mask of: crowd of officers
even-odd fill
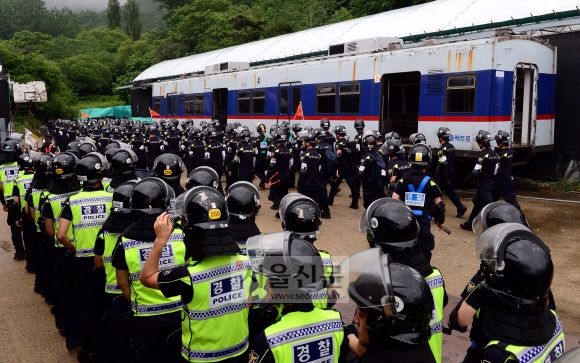
[[[549,362],[564,355],[564,335],[550,290],[554,268],[548,247],[530,229],[518,205],[492,201],[499,192],[508,201],[511,190],[509,183],[489,185],[486,173],[496,174],[497,155],[489,148],[490,134],[480,131],[476,139],[482,150],[473,174],[479,181],[475,207],[469,222],[477,237],[474,250],[482,265],[467,285],[444,328],[443,310],[448,300],[442,273],[430,264],[433,237],[429,231],[432,218],[442,229],[446,213],[438,184],[453,199],[454,155],[447,128],[437,130],[441,143],[436,181],[426,174],[432,155],[421,134],[413,135],[413,145],[407,154],[396,132],[381,136],[365,129],[362,119],[354,122],[359,135],[349,142],[344,126],[336,126],[332,136],[328,120],[321,121],[321,130],[301,129],[299,125],[272,127],[269,137],[263,124],[257,125],[258,139],[252,142],[249,129],[231,124],[223,135],[217,124],[194,126],[191,122],[142,125],[127,120],[92,124],[62,121],[47,128],[40,150],[22,150],[19,140],[5,140],[0,157],[1,201],[8,216],[17,260],[26,259],[26,270],[36,274],[34,291],[44,296],[55,317],[56,328],[66,338],[68,350],[81,346],[78,362],[405,362],[442,362],[442,333],[465,332],[470,323],[472,343],[463,362]],[[370,248],[356,253],[335,266],[329,253],[314,247],[324,218],[330,218],[329,210],[344,178],[351,190],[352,208],[357,209],[361,183],[364,208],[358,230],[365,235]],[[255,219],[261,207],[258,189],[252,182],[256,174],[260,186],[270,188],[270,198],[283,231],[262,235]],[[341,297],[349,297],[358,306],[352,324],[345,325],[334,307]],[[179,179],[186,168],[189,175],[184,189]],[[458,201],[458,215],[467,209]],[[298,193],[287,193],[295,182]],[[225,173],[225,192],[220,182]]]

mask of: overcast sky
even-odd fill
[[[88,10],[103,11],[107,6],[108,0],[44,0],[46,5],[48,9],[56,7],[60,9],[67,6],[73,10],[73,11]],[[120,0],[122,6],[127,0]]]

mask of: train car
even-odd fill
[[[453,131],[452,141],[460,155],[468,156],[479,150],[473,139],[478,130],[497,131],[502,129],[511,133],[515,149],[526,152],[551,150],[554,140],[556,49],[543,39],[500,31],[492,36],[444,42],[434,38],[410,46],[403,46],[397,38],[371,38],[331,45],[327,56],[252,67],[247,63],[233,61],[207,67],[204,74],[152,83],[151,108],[164,118],[204,120],[219,119],[223,125],[237,121],[255,131],[256,122],[264,123],[268,127],[286,120],[316,127],[322,118],[328,118],[332,125],[344,124],[352,137],[355,133],[352,122],[360,117],[365,121],[366,129],[379,130],[383,133],[394,130],[399,132],[404,139],[416,132],[425,133],[431,146],[439,145],[434,132],[439,126],[447,126]],[[295,112],[301,102],[304,116],[296,117]]]

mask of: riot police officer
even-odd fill
[[[293,163],[290,152],[286,146],[287,138],[286,134],[281,130],[277,130],[274,139],[276,144],[271,156],[268,172],[265,178],[269,181],[270,189],[270,200],[274,203],[269,209],[278,210],[281,199],[288,193],[289,174],[289,171]]]
[[[418,271],[428,284],[432,294],[434,303],[433,312],[430,322],[431,330],[431,336],[429,343],[436,362],[440,363],[442,358],[442,328],[443,310],[447,303],[448,299],[442,274],[437,268],[431,266],[419,247],[419,226],[412,210],[401,201],[390,198],[382,198],[372,203],[362,216],[359,225],[359,231],[367,236],[367,240],[371,248],[378,247],[390,255],[393,261],[410,267]]]
[[[224,168],[226,176],[226,184],[225,188],[228,189],[231,185],[237,181],[237,169],[236,172],[232,172],[232,163],[237,153],[239,145],[241,140],[235,127],[230,124],[230,128],[225,140],[224,141],[225,156],[224,163]]]
[[[386,175],[386,166],[383,159],[378,153],[376,135],[370,130],[365,132],[362,138],[363,147],[366,152],[361,159],[356,176],[355,180],[362,181],[363,193],[363,205],[366,209],[374,200],[384,197],[384,187]]]
[[[301,158],[300,173],[298,181],[297,190],[298,192],[311,198],[315,201],[317,205],[320,205],[320,173],[321,163],[320,156],[313,146],[315,139],[313,131],[304,130],[299,133],[299,136],[302,141],[305,150]]]
[[[269,138],[266,134],[266,126],[262,123],[257,123],[256,128],[258,133],[258,137],[254,142],[254,148],[256,151],[256,155],[255,174],[260,180],[259,188],[265,188],[265,184],[266,180],[265,176],[266,162],[267,152],[268,146],[270,142]]]
[[[226,155],[224,147],[218,139],[219,136],[217,132],[214,128],[208,128],[208,142],[206,146],[206,153],[205,155],[206,165],[214,169],[220,178],[223,174],[223,169]],[[223,195],[223,190],[220,179],[219,190]]]
[[[239,141],[229,168],[229,173],[231,176],[235,176],[234,180],[241,181],[245,181],[251,184],[254,178],[256,160],[255,153],[250,140],[250,131],[246,128],[239,130]]]
[[[219,191],[220,179],[215,170],[209,167],[205,166],[201,166],[193,170],[188,176],[186,184],[186,189],[190,189],[196,186],[206,186],[211,187]]]
[[[179,131],[175,125],[171,125],[173,126],[170,126],[169,131],[166,138],[167,146],[167,152],[175,155],[179,155],[179,153],[181,138]]]
[[[333,146],[336,141],[335,137],[332,134],[329,130],[331,126],[330,122],[327,118],[323,118],[320,122],[320,126],[324,131],[323,135],[324,141],[325,142],[331,146]]]
[[[87,141],[83,141],[79,146],[78,151],[78,156],[81,160],[83,158],[88,154],[92,152],[97,152],[97,148],[95,144],[91,142]]]
[[[139,181],[132,190],[130,202],[133,215],[133,222],[125,229],[121,240],[114,249],[112,263],[116,270],[117,282],[125,297],[131,304],[135,319],[137,338],[136,344],[139,362],[159,362],[165,360],[165,353],[166,341],[169,335],[179,329],[181,322],[181,310],[183,303],[179,297],[166,297],[159,291],[143,285],[139,278],[147,258],[153,251],[154,243],[157,237],[154,225],[157,217],[169,209],[171,201],[175,196],[172,188],[159,178],[150,177]],[[174,267],[184,264],[187,259],[186,254],[186,247],[183,241],[183,232],[178,228],[174,228],[173,233],[169,232],[163,248],[163,269],[169,270]]]
[[[281,232],[268,235],[254,237],[248,240],[248,254],[252,260],[252,267],[255,273],[267,276],[268,293],[264,306],[272,305],[274,309],[272,324],[264,328],[252,344],[249,360],[253,362],[274,363],[328,359],[332,357],[333,362],[343,361],[348,353],[348,343],[340,315],[337,311],[330,309],[320,309],[313,305],[310,294],[321,290],[325,283],[322,260],[319,253],[314,246],[291,232]],[[298,338],[289,340],[283,338],[290,335]]]
[[[135,172],[137,165],[139,162],[138,157],[134,151],[130,149],[126,149],[117,149],[110,162],[111,172],[111,181],[106,190],[111,193],[120,185],[132,180],[138,180]]]
[[[25,251],[20,228],[16,224],[17,217],[9,206],[14,203],[13,196],[14,181],[19,175],[19,169],[17,161],[22,152],[19,140],[8,140],[4,143],[0,157],[0,187],[1,191],[0,196],[0,202],[2,203],[4,211],[8,213],[7,219],[7,223],[10,227],[11,232],[12,242],[16,251],[14,257],[15,260],[25,260]]]
[[[388,192],[388,196],[392,196],[398,182],[409,169],[410,165],[406,159],[400,157],[401,149],[405,150],[400,139],[390,138],[392,139],[387,139],[382,148],[384,155],[388,155],[390,160],[387,167]]]
[[[511,174],[513,158],[513,152],[510,146],[511,141],[508,133],[500,130],[497,133],[494,138],[497,145],[495,151],[498,157],[498,167],[492,192],[492,198],[494,202],[502,198],[508,203],[520,210],[522,209],[516,199],[516,188],[514,180]]]
[[[358,157],[357,146],[357,141],[348,141],[346,128],[342,125],[337,125],[334,130],[337,140],[335,144],[336,162],[336,179],[333,180],[330,191],[328,205],[334,205],[334,198],[339,191],[339,187],[343,179],[346,180],[351,192],[351,196],[352,200],[349,208],[358,210],[359,188],[356,188],[354,182],[357,170],[355,169],[359,166],[360,158]]]
[[[153,176],[159,178],[168,184],[174,191],[175,195],[179,195],[184,192],[184,190],[180,183],[181,176],[184,170],[184,166],[182,160],[175,154],[166,153],[161,155],[155,160],[153,168]]]
[[[260,196],[256,187],[251,183],[244,181],[239,181],[235,183],[226,191],[225,198],[227,204],[229,217],[229,228],[231,237],[235,240],[239,247],[242,254],[246,255],[246,242],[248,238],[261,234],[259,227],[256,224],[256,216],[261,207],[260,202]]]
[[[152,170],[155,161],[157,157],[166,152],[166,144],[165,140],[161,137],[157,135],[158,130],[157,126],[152,125],[147,128],[147,134],[148,138],[146,138],[144,144],[147,155],[147,169]]]
[[[134,133],[129,142],[132,150],[134,151],[138,158],[138,161],[136,167],[139,169],[147,169],[147,154],[145,142],[146,140],[143,133],[138,129]]]
[[[420,227],[419,236],[419,246],[428,261],[430,261],[435,244],[434,237],[430,230],[431,226],[431,219],[434,219],[440,229],[444,229],[445,215],[445,205],[442,201],[442,194],[437,184],[433,179],[426,175],[426,168],[430,163],[432,156],[431,150],[426,144],[417,144],[410,148],[409,154],[410,172],[406,173],[399,181],[391,198],[402,200],[413,210],[413,214],[416,216]]]
[[[354,353],[360,355],[359,362],[382,363],[432,363],[436,362],[428,344],[431,332],[429,323],[434,306],[428,283],[412,268],[402,264],[391,262],[390,256],[376,247],[351,255],[339,265],[339,271],[348,271],[350,279],[345,291],[358,307],[354,319],[355,330],[352,326],[347,327],[349,344]]]
[[[178,197],[175,203],[176,214],[180,216],[183,228],[183,237],[191,252],[192,262],[186,265],[176,266],[160,272],[159,267],[163,253],[172,233],[173,227],[167,214],[160,215],[155,223],[156,238],[139,279],[143,285],[152,289],[159,289],[164,296],[180,298],[183,305],[182,342],[181,355],[186,362],[200,362],[206,357],[211,357],[212,361],[245,362],[248,358],[244,354],[248,348],[248,316],[251,297],[252,273],[248,257],[239,254],[239,247],[230,235],[228,224],[228,211],[224,197],[214,189],[200,186],[189,190]],[[202,276],[211,276],[210,281]]]
[[[455,191],[455,171],[454,167],[455,161],[455,148],[449,141],[451,134],[450,130],[446,127],[440,127],[436,133],[440,143],[440,147],[438,153],[438,164],[436,174],[436,181],[439,186],[446,194],[455,206],[457,209],[457,217],[459,218],[463,216],[468,209],[461,202]]]
[[[194,170],[199,167],[204,166],[205,160],[205,151],[206,145],[202,138],[202,134],[200,129],[194,126],[191,130],[193,141],[188,145],[187,159],[190,169],[187,174],[191,173],[191,170]]]
[[[493,139],[488,131],[480,130],[477,135],[475,140],[479,146],[481,150],[478,156],[476,164],[474,168],[463,184],[464,189],[472,180],[477,179],[477,188],[476,195],[474,199],[474,205],[468,220],[460,225],[461,229],[472,231],[472,223],[474,219],[485,206],[493,201],[492,191],[494,184],[494,178],[498,159],[497,155],[491,148],[490,143]]]
[[[92,328],[91,278],[94,267],[94,246],[97,235],[108,216],[112,205],[112,195],[103,188],[102,181],[109,168],[108,162],[103,155],[95,152],[88,154],[76,164],[76,170],[77,178],[83,183],[83,190],[67,199],[63,204],[56,236],[58,240],[69,252],[75,255],[74,293],[76,300],[76,306],[75,310],[80,324],[81,332],[82,350],[77,353],[78,362],[85,362],[94,357],[94,350]],[[69,238],[69,229],[71,229],[73,238]]]

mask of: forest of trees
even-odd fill
[[[116,0],[109,0],[107,10],[102,12],[88,11],[74,12],[68,8],[48,10],[43,0],[0,0],[0,55],[13,81],[22,82],[41,80],[46,82],[50,102],[39,105],[37,119],[64,117],[74,118],[79,108],[125,104],[129,102],[127,91],[117,91],[116,87],[130,82],[145,69],[161,61],[244,43],[421,3],[431,0],[128,0],[122,5]]]

